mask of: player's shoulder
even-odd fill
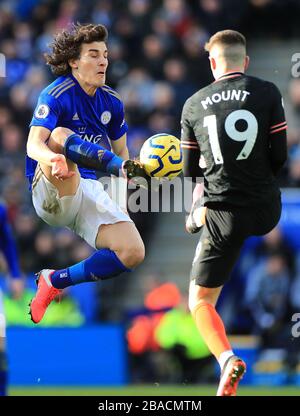
[[[255,93],[256,99],[266,101],[272,101],[276,97],[281,96],[279,88],[271,81],[254,76],[246,74],[243,75],[242,82],[244,88],[251,93]]]
[[[40,95],[41,96],[46,99],[51,100],[56,100],[66,93],[66,92],[71,90],[76,84],[74,80],[71,76],[60,76],[45,88],[42,91]]]
[[[99,88],[100,92],[110,98],[113,102],[122,102],[121,96],[119,95],[117,91],[116,91],[112,88],[106,84]]]
[[[273,82],[253,76],[245,74],[239,78],[235,78],[234,80],[230,80],[230,84],[228,83],[225,84],[221,82],[215,81],[202,88],[190,97],[187,101],[191,106],[206,97],[220,90],[224,89],[224,87],[229,88],[236,88],[234,87],[243,88],[249,90],[254,90],[260,92],[262,95],[267,94],[266,96],[273,95],[273,93],[280,93],[279,89]],[[223,81],[226,82],[226,80]]]
[[[198,113],[199,108],[199,104],[203,99],[203,97],[205,97],[209,94],[211,90],[209,88],[211,84],[208,85],[198,90],[188,98],[186,100],[184,104],[183,111],[184,114],[190,117],[190,116],[195,115]]]
[[[184,104],[184,109],[188,109],[192,107],[199,99],[201,95],[200,93],[202,89],[196,92],[188,98],[186,100]]]
[[[255,85],[259,87],[263,87],[268,88],[274,90],[278,90],[278,88],[273,82],[257,77],[249,75],[245,75],[245,80],[250,84],[251,84]]]
[[[198,90],[186,100],[185,105],[187,107],[192,107],[195,105],[197,105],[202,98],[207,96],[208,95],[212,92],[212,88],[214,88],[214,82],[211,83],[205,86]]]

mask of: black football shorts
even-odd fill
[[[271,231],[279,221],[281,213],[281,202],[280,197],[272,200],[272,203],[254,208],[226,207],[217,204],[213,207],[207,208],[206,215],[206,221],[195,253],[190,276],[191,280],[195,279],[195,283],[204,287],[213,288],[221,286],[229,280],[231,272],[239,255],[242,246],[246,238],[250,236],[258,236],[263,235]]]

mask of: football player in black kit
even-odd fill
[[[195,193],[199,195],[194,202],[187,224],[187,231],[192,232],[198,231],[202,222],[202,232],[192,265],[189,295],[189,307],[199,330],[220,365],[221,373],[217,396],[234,396],[241,378],[246,370],[246,365],[243,360],[235,355],[228,340],[223,322],[214,308],[223,286],[229,278],[242,246],[246,238],[252,235],[264,235],[273,229],[279,221],[281,213],[281,195],[276,180],[276,175],[287,159],[286,124],[281,95],[275,84],[245,74],[250,59],[246,54],[246,41],[243,35],[233,30],[224,30],[213,35],[205,47],[209,54],[211,68],[215,81],[197,92],[185,102],[182,113],[182,132],[181,137],[184,160],[184,175],[194,179],[204,176],[204,193],[199,192],[201,184],[196,185]]]

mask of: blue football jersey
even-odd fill
[[[41,92],[30,126],[43,126],[51,131],[57,127],[65,127],[73,131],[77,134],[84,140],[95,143],[107,148],[108,146],[108,139],[113,140],[117,140],[127,132],[128,127],[124,117],[124,107],[119,95],[113,89],[106,85],[98,88],[93,96],[89,96],[82,88],[76,79],[72,74],[66,76],[62,76],[58,78]],[[36,161],[26,156],[26,175],[31,185],[37,163]],[[89,169],[78,166],[80,174],[84,178],[89,178],[96,179],[96,174],[94,170]]]

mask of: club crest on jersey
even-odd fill
[[[35,113],[35,117],[41,119],[43,119],[47,117],[50,111],[48,105],[44,104],[40,104],[36,110]]]
[[[102,124],[106,125],[107,124],[108,124],[111,119],[111,113],[108,111],[104,111],[101,116],[101,120]]]

